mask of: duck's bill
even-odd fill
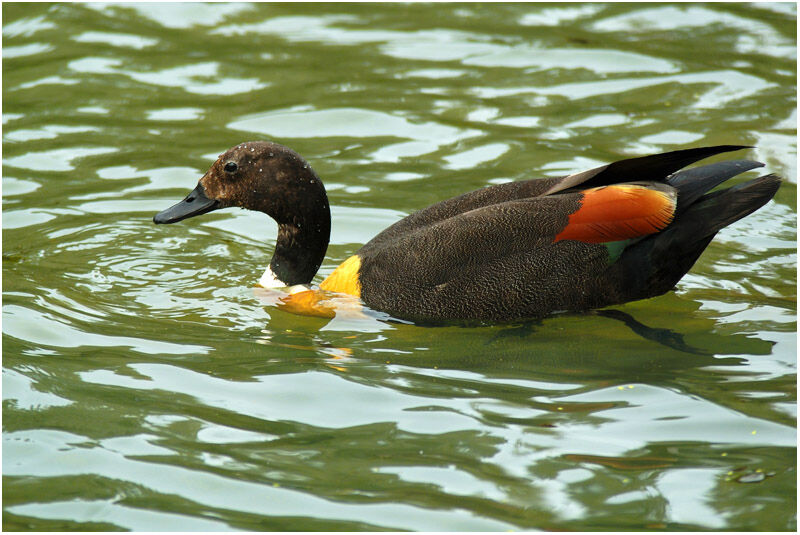
[[[166,224],[178,222],[184,219],[204,214],[217,209],[221,207],[219,201],[207,198],[203,186],[198,183],[197,187],[183,200],[171,207],[156,214],[153,218],[154,223],[159,224]]]

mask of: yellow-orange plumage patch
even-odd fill
[[[301,315],[331,318],[335,317],[336,312],[333,304],[329,300],[331,296],[321,291],[309,289],[282,297],[277,305],[279,309],[292,313]]]
[[[556,236],[554,241],[573,240],[591,243],[599,243],[623,240],[647,235],[660,231],[672,221],[676,205],[676,198],[674,194],[640,185],[626,184],[587,189],[583,193],[581,207],[569,216],[568,225]]]
[[[359,272],[361,265],[361,260],[358,255],[353,255],[340,264],[320,285],[320,289],[332,292],[338,292],[360,297],[361,293],[361,286],[359,278]]]

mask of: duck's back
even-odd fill
[[[494,185],[469,192],[434,204],[411,214],[383,230],[366,244],[362,247],[361,252],[378,249],[416,231],[419,231],[434,224],[472,210],[514,200],[537,197],[564,179],[564,177],[536,179]]]

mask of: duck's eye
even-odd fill
[[[224,169],[226,173],[232,174],[236,172],[238,168],[238,166],[235,162],[231,161],[230,161],[225,164]]]

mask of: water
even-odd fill
[[[796,16],[794,4],[552,4],[355,4],[141,4],[4,4],[3,13],[3,526],[19,530],[359,530],[644,530],[796,530]],[[228,209],[167,227],[152,225],[151,215],[184,197],[216,156],[237,142],[269,138],[291,146],[305,156],[327,184],[333,209],[333,239],[318,280],[380,230],[419,207],[487,184],[574,172],[629,156],[693,146],[733,143],[757,145],[746,153],[786,179],[773,204],[720,233],[675,293],[615,308],[627,316],[566,315],[529,325],[427,328],[368,317],[325,319],[293,316],[261,302],[252,290],[274,247],[276,226],[263,215]]]

